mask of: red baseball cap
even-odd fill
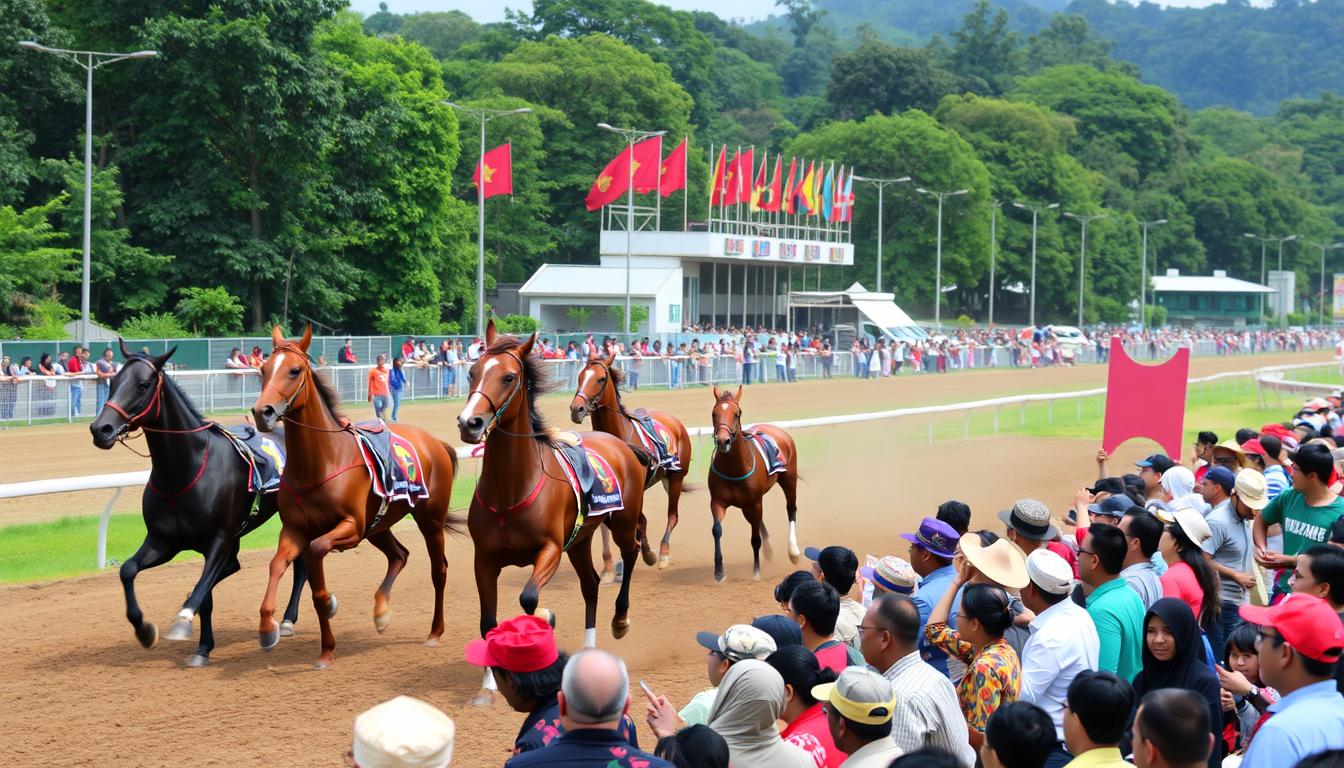
[[[527,673],[539,671],[553,664],[559,656],[553,629],[546,620],[533,615],[521,615],[515,618],[504,621],[488,632],[483,639],[473,640],[466,645],[465,660],[475,666],[498,667],[510,672]]]
[[[1344,651],[1344,625],[1335,611],[1326,601],[1313,595],[1297,593],[1289,595],[1273,607],[1259,607],[1246,604],[1239,608],[1240,617],[1250,623],[1273,627],[1295,651],[1308,658],[1325,663],[1337,662]]]

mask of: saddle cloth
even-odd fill
[[[354,434],[359,441],[366,465],[372,479],[373,491],[387,503],[403,501],[414,507],[417,500],[427,498],[429,493],[424,477],[422,463],[414,444],[393,432],[382,420],[376,419],[354,425]]]
[[[756,431],[751,428],[746,428],[745,434],[765,462],[768,475],[782,473],[787,467],[786,462],[773,438],[762,432]]]
[[[679,458],[672,445],[672,437],[666,428],[660,423],[656,421],[643,409],[637,409],[631,417],[635,427],[635,431],[640,441],[657,459],[657,469],[674,473],[682,470]]]
[[[243,424],[219,428],[220,433],[227,437],[234,448],[248,465],[249,469],[248,491],[252,493],[269,494],[278,491],[285,464],[283,433],[277,432],[279,439],[259,433],[252,425]]]
[[[623,499],[619,479],[605,458],[587,449],[581,442],[572,445],[558,441],[552,444],[578,501],[581,519],[591,515],[603,515],[623,509]]]

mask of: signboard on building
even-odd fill
[[[828,248],[828,260],[832,263],[838,264],[843,263],[844,255],[845,252],[843,248],[835,247],[833,246]]]
[[[668,304],[668,323],[681,324],[681,304]]]
[[[804,261],[819,261],[821,257],[821,246],[817,245],[804,245]]]
[[[771,242],[767,240],[752,240],[752,256],[758,258],[769,258],[771,255]]]
[[[1332,313],[1333,319],[1337,322],[1344,321],[1344,274],[1336,273],[1333,277],[1333,296]]]
[[[786,259],[795,259],[797,256],[797,244],[793,243],[781,243],[781,258]]]
[[[744,252],[745,240],[741,238],[726,238],[724,242],[724,255],[742,255]]]

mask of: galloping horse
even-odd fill
[[[288,457],[279,492],[279,510],[283,526],[260,611],[259,641],[263,649],[274,648],[280,637],[273,617],[278,582],[289,564],[302,556],[307,563],[312,597],[321,627],[321,653],[316,666],[321,669],[331,665],[335,641],[330,623],[338,604],[326,585],[322,559],[330,552],[348,550],[366,539],[386,555],[388,565],[385,577],[375,593],[373,616],[376,629],[381,633],[390,621],[390,594],[394,581],[407,562],[409,552],[393,535],[391,526],[410,513],[426,542],[435,592],[435,607],[427,645],[437,646],[444,631],[443,600],[447,571],[445,531],[455,528],[448,507],[457,464],[455,449],[417,428],[398,424],[395,434],[411,443],[422,461],[424,486],[430,494],[413,505],[405,501],[383,501],[374,491],[374,479],[354,426],[337,412],[338,397],[314,371],[307,352],[311,339],[311,326],[297,343],[285,340],[278,327],[273,330],[274,353],[262,365],[262,390],[251,411],[259,428],[267,432],[285,420],[285,440]]]
[[[753,579],[760,580],[760,553],[763,542],[769,558],[768,534],[763,521],[763,497],[777,482],[784,492],[789,523],[788,555],[792,563],[798,563],[799,553],[796,541],[796,489],[798,478],[796,445],[787,432],[770,424],[756,425],[749,434],[743,434],[741,400],[743,390],[740,386],[735,394],[714,386],[715,402],[712,418],[715,453],[711,461],[708,482],[714,521],[712,528],[715,544],[715,579],[721,582],[725,580],[721,547],[722,521],[729,506],[739,507],[752,528],[752,542],[754,560]],[[769,436],[778,448],[784,469],[773,475],[762,459],[752,435],[757,433]]]
[[[656,558],[648,543],[642,506],[645,483],[655,458],[607,433],[580,433],[581,444],[606,462],[623,490],[623,508],[601,515],[586,515],[569,481],[550,431],[535,406],[536,397],[552,388],[547,376],[530,354],[537,336],[522,341],[497,333],[492,320],[486,330],[487,349],[468,372],[469,397],[457,420],[463,442],[486,445],[480,475],[467,520],[474,547],[474,569],[480,605],[480,630],[483,635],[496,625],[498,578],[503,566],[534,567],[519,599],[526,614],[536,613],[540,591],[556,573],[562,553],[567,553],[578,576],[585,605],[585,646],[595,645],[599,577],[592,562],[591,537],[600,524],[609,527],[621,552],[625,568],[612,622],[612,634],[619,639],[629,631],[629,592],[638,547],[647,564],[652,565]],[[493,700],[493,681],[487,672],[485,687],[472,703],[487,704]]]
[[[634,418],[625,408],[621,400],[620,386],[624,378],[622,371],[613,367],[615,353],[604,358],[593,355],[578,375],[578,389],[570,405],[571,419],[576,424],[581,424],[586,416],[591,416],[594,429],[613,435],[628,443],[638,444],[642,442]],[[673,471],[666,467],[659,467],[653,482],[661,481],[668,495],[668,509],[667,526],[660,545],[659,567],[664,568],[670,564],[670,537],[679,520],[679,501],[690,466],[692,443],[684,425],[680,420],[668,413],[653,411],[646,414],[667,433],[667,450],[676,456],[681,469]],[[603,561],[610,559],[604,536]]]
[[[134,582],[138,572],[170,561],[181,551],[197,551],[205,556],[204,570],[165,637],[171,640],[190,640],[193,616],[200,615],[200,642],[186,663],[194,668],[206,665],[215,644],[212,625],[213,587],[241,568],[237,559],[241,537],[257,529],[277,511],[275,495],[249,489],[251,468],[217,423],[204,420],[184,393],[162,370],[177,348],[157,357],[131,353],[122,341],[121,350],[126,363],[112,381],[110,398],[90,426],[94,446],[106,450],[138,428],[143,431],[152,464],[150,479],[142,495],[142,515],[148,532],[138,551],[119,568],[129,620],[141,645],[150,649],[160,637],[156,625],[146,621],[135,597]],[[281,630],[292,635],[306,570],[296,567],[293,586]]]

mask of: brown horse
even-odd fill
[[[426,542],[435,592],[435,607],[427,645],[437,646],[444,631],[443,600],[447,571],[445,531],[454,528],[448,509],[457,463],[455,449],[417,428],[398,424],[396,434],[412,443],[420,456],[428,496],[412,506],[404,501],[385,503],[373,491],[371,474],[351,423],[337,412],[338,397],[314,371],[307,352],[311,339],[311,326],[297,343],[286,341],[278,327],[273,330],[274,351],[261,368],[262,390],[252,410],[258,428],[268,432],[284,420],[287,459],[278,496],[282,527],[277,552],[271,562],[268,584],[260,611],[259,639],[263,650],[273,648],[280,638],[274,616],[277,584],[293,560],[302,556],[308,566],[311,594],[321,627],[321,651],[317,668],[330,666],[335,643],[331,622],[338,604],[326,585],[322,559],[330,552],[351,549],[366,539],[386,555],[388,565],[385,577],[375,593],[373,616],[376,629],[381,633],[390,621],[390,591],[395,580],[407,562],[409,551],[392,535],[392,526],[410,513]]]
[[[648,543],[642,506],[646,478],[655,461],[646,451],[605,433],[580,433],[583,445],[607,461],[624,491],[623,509],[601,516],[581,516],[581,509],[553,443],[554,436],[538,412],[534,400],[552,386],[532,353],[535,334],[522,343],[510,336],[497,334],[493,321],[487,327],[487,348],[470,370],[468,399],[457,420],[463,442],[486,445],[479,477],[468,516],[468,528],[474,544],[474,567],[480,606],[480,630],[483,635],[496,625],[498,578],[504,566],[533,567],[519,600],[526,614],[536,613],[540,591],[556,573],[562,553],[566,553],[578,576],[585,605],[585,646],[595,645],[599,576],[593,565],[591,537],[600,524],[610,529],[626,565],[612,620],[612,634],[619,639],[629,631],[629,591],[638,549],[650,566],[656,558]],[[493,699],[488,673],[485,687],[472,703],[487,704]]]
[[[579,373],[577,391],[570,405],[571,419],[576,424],[581,424],[586,416],[591,416],[594,429],[613,435],[628,443],[641,444],[634,420],[622,403],[620,389],[624,379],[623,372],[613,367],[615,353],[604,358],[593,355]],[[677,456],[681,469],[673,473],[660,466],[653,482],[662,482],[668,496],[667,526],[660,545],[659,567],[664,568],[670,564],[670,537],[679,520],[678,505],[690,465],[692,452],[692,442],[683,423],[673,415],[663,412],[652,411],[647,414],[667,432],[668,451]],[[611,559],[604,536],[603,558],[605,563]]]
[[[712,412],[713,436],[715,447],[708,479],[713,519],[712,529],[715,545],[715,579],[721,582],[725,580],[721,547],[722,521],[729,506],[739,507],[752,528],[752,542],[754,560],[753,579],[760,580],[760,556],[763,543],[769,558],[768,533],[763,521],[763,498],[777,482],[784,492],[789,523],[789,557],[792,563],[798,563],[799,553],[796,541],[796,488],[798,479],[796,446],[790,435],[782,429],[768,424],[755,425],[750,432],[763,433],[773,439],[779,450],[786,469],[772,476],[742,427],[741,386],[735,393],[715,387],[713,391],[716,402]]]

